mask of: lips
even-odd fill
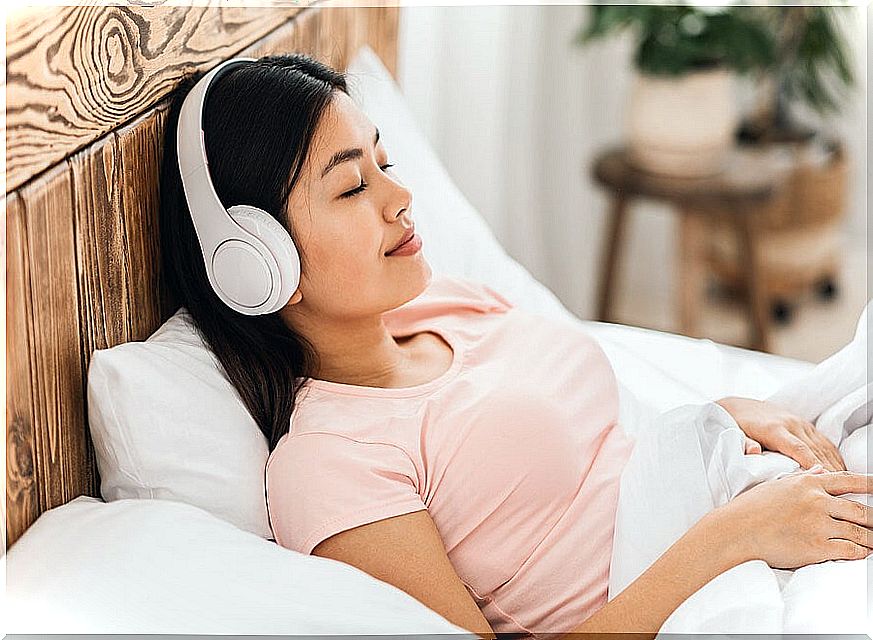
[[[407,242],[413,237],[415,230],[413,226],[407,229],[406,229],[399,242],[390,250],[385,254],[387,255],[391,254]]]

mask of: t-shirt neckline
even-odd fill
[[[460,341],[454,331],[435,325],[429,326],[415,326],[393,336],[399,338],[411,336],[421,332],[433,332],[440,336],[449,344],[453,351],[452,360],[449,368],[439,376],[427,382],[407,387],[395,387],[387,388],[347,384],[313,378],[309,378],[305,385],[312,388],[345,395],[377,397],[386,398],[412,397],[428,393],[442,386],[454,377],[460,370],[463,364],[464,356]]]

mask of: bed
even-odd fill
[[[224,511],[222,490],[232,479],[215,476],[216,458],[202,460],[215,483],[193,490],[161,487],[160,468],[151,482],[129,477],[112,438],[140,434],[131,449],[159,440],[154,432],[133,431],[138,420],[118,407],[160,392],[162,373],[141,364],[159,348],[179,356],[183,368],[196,359],[210,377],[208,356],[192,341],[183,316],[161,287],[157,233],[158,172],[167,104],[182,77],[230,58],[301,50],[352,74],[354,95],[379,128],[403,178],[415,192],[417,228],[427,241],[425,253],[436,271],[485,282],[522,308],[579,323],[598,340],[612,363],[622,387],[621,419],[632,420],[640,408],[653,414],[734,394],[763,399],[812,370],[815,364],[651,330],[576,319],[551,292],[504,251],[484,221],[455,186],[416,125],[396,84],[399,6],[345,6],[301,1],[292,7],[253,9],[202,7],[68,7],[52,12],[36,10],[18,17],[8,34],[7,241],[7,388],[6,563],[8,572],[7,629],[9,633],[163,633],[404,634],[464,632],[404,593],[339,562],[297,554],[277,546],[263,529],[257,495],[263,479],[249,469],[231,491],[244,484],[255,510],[247,515]],[[255,467],[266,446],[247,431],[249,459]]]

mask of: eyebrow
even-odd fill
[[[323,179],[326,175],[329,172],[338,165],[349,160],[357,159],[363,156],[363,151],[359,148],[352,149],[346,149],[335,153],[322,171],[321,178]],[[380,133],[377,126],[375,129],[374,146],[377,144],[380,138]]]

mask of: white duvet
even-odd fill
[[[633,428],[638,443],[622,475],[608,597],[612,599],[637,577],[707,512],[762,481],[801,471],[797,462],[777,452],[744,455],[744,435],[728,412],[715,402],[682,405],[658,416],[635,408],[638,417]],[[660,633],[852,633],[873,635],[870,617],[870,560],[824,562],[792,571],[771,569],[763,560],[744,563],[716,577],[684,602],[664,623]],[[849,470],[867,474],[867,437],[871,420],[871,387],[867,377],[867,326],[872,302],[868,302],[859,320],[852,342],[799,378],[792,380],[767,399],[787,407],[812,423],[840,449]],[[850,498],[867,502],[867,496],[846,495]]]

